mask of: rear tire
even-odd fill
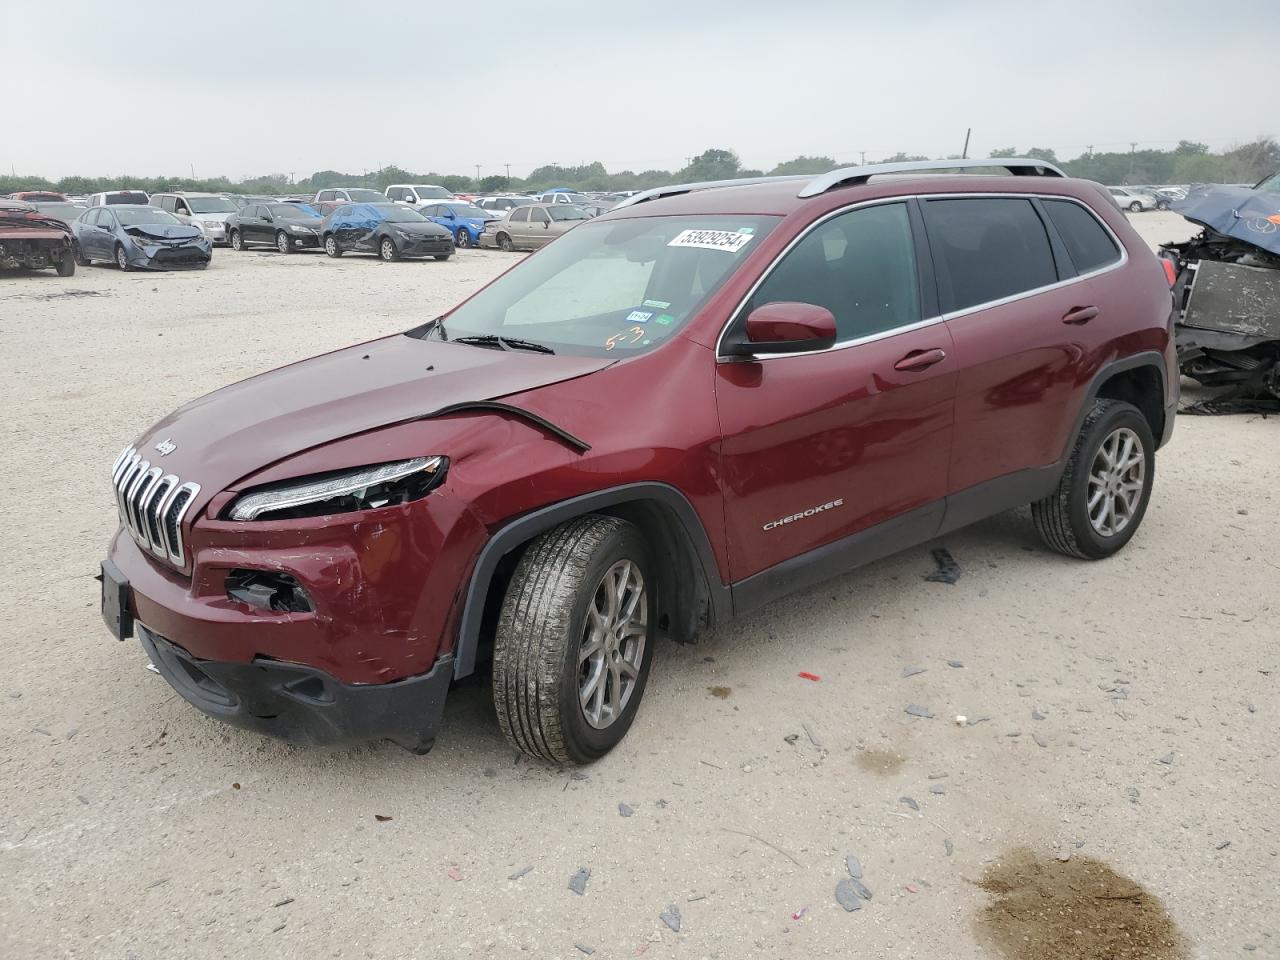
[[[652,661],[656,604],[649,547],[636,526],[614,517],[587,515],[564,523],[532,541],[515,569],[503,602],[496,631],[493,665],[494,700],[500,725],[512,745],[529,756],[554,762],[586,763],[602,757],[624,737],[638,709]]]
[[[1153,484],[1155,443],[1148,421],[1135,406],[1118,400],[1096,399],[1085,419],[1056,492],[1031,505],[1035,527],[1046,544],[1057,552],[1083,559],[1101,559],[1115,554],[1132,538],[1144,517]]]
[[[506,252],[514,252],[515,248],[510,236],[504,233],[500,233],[497,238],[498,244],[501,249]]]
[[[123,272],[130,272],[133,268],[129,263],[124,248],[122,244],[117,243],[114,252],[114,257],[117,267]]]
[[[231,248],[238,252],[242,251],[245,246],[241,232],[237,229],[232,229],[229,239]]]
[[[330,258],[338,258],[342,256],[343,252],[333,235],[329,234],[323,238],[323,244],[325,252]]]
[[[69,251],[56,265],[56,272],[61,277],[72,277],[75,273],[76,267],[76,263]]]

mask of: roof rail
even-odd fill
[[[1033,158],[987,158],[979,159],[932,160],[873,164],[837,169],[811,179],[798,194],[799,198],[813,197],[839,186],[865,184],[872,176],[989,167],[1002,168],[1014,176],[1041,176],[1066,177],[1065,173],[1053,163]]]
[[[618,203],[612,209],[618,209],[639,203],[664,197],[684,194],[701,190],[768,182],[779,182],[793,180],[809,180],[813,178],[809,175],[788,175],[786,176],[767,176],[709,181],[672,185],[655,188],[638,193]]]

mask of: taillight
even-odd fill
[[[1175,285],[1177,278],[1177,272],[1174,263],[1169,258],[1161,257],[1159,259],[1165,273],[1168,284],[1171,288]]]

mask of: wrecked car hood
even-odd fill
[[[208,499],[240,479],[282,459],[335,440],[429,414],[460,402],[491,400],[585,375],[610,366],[613,360],[507,351],[421,339],[399,334],[301,361],[245,380],[195,400],[160,421],[133,444],[145,458],[186,480],[198,483],[203,487],[190,515],[195,516]],[[162,457],[155,447],[158,443],[173,450]]]
[[[1186,198],[1171,204],[1169,208],[1192,222],[1205,226],[1217,233],[1243,241],[1280,256],[1280,194],[1267,193],[1244,187],[1196,185],[1190,189]]]
[[[139,239],[182,240],[193,239],[203,236],[198,228],[181,224],[147,224],[125,227],[124,231],[131,236]]]

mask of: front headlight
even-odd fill
[[[260,488],[237,497],[225,515],[227,519],[244,521],[294,519],[380,508],[420,499],[442,481],[447,467],[447,459],[440,456],[419,458],[308,478]]]
[[[288,224],[288,229],[294,232],[313,234],[315,233],[315,229],[307,226],[295,224]]]
[[[217,220],[204,220],[203,225],[208,228],[213,229],[224,227],[224,222]]]

